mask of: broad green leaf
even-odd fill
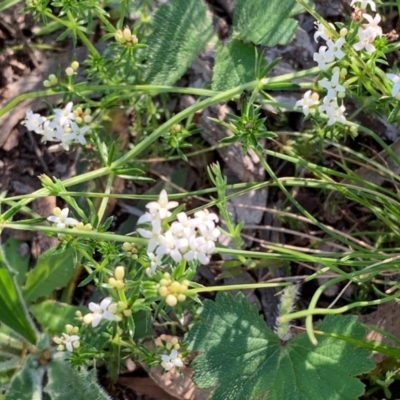
[[[200,51],[202,50],[213,35],[213,30],[211,20],[207,13],[208,9],[203,1],[195,0],[172,0],[165,4],[161,5],[155,14],[153,22],[154,30],[147,40],[148,50],[148,61],[146,65],[146,82],[150,84],[167,85],[173,85],[184,73],[191,64]]]
[[[74,325],[76,321],[75,316],[76,311],[80,311],[84,313],[88,311],[87,308],[83,307],[74,306],[52,300],[47,300],[35,305],[31,305],[29,309],[45,331],[51,334],[59,334],[65,330],[65,325],[70,324]]]
[[[369,371],[375,366],[369,357],[370,353],[363,349],[357,348],[345,341],[328,337],[320,337],[318,346],[312,346],[306,334],[299,335],[285,343],[281,343],[277,336],[269,329],[258,313],[257,309],[241,295],[234,297],[227,294],[218,294],[215,302],[206,299],[200,315],[201,321],[194,324],[187,337],[189,349],[203,353],[191,363],[194,370],[193,380],[201,388],[216,387],[210,398],[214,400],[256,400],[319,400],[323,399],[336,400],[356,400],[364,391],[364,385],[353,376]],[[366,331],[355,316],[330,316],[315,326],[320,330],[363,340]]]
[[[26,243],[16,239],[11,236],[6,242],[3,247],[4,254],[6,259],[11,267],[17,272],[16,280],[18,285],[21,286],[25,283],[26,275],[28,269],[30,257],[29,247]],[[26,254],[23,254],[24,250],[23,246],[25,246],[28,250]]]
[[[29,354],[18,373],[14,377],[6,394],[6,400],[25,400],[42,399],[42,381],[45,370],[36,360],[33,360],[31,355]]]
[[[235,0],[234,5],[234,13],[233,22],[234,36],[253,43],[272,47],[278,44],[286,44],[292,40],[298,24],[296,20],[291,17],[296,6],[296,0]]]
[[[254,46],[248,43],[245,43],[240,40],[233,40],[226,44],[220,43],[217,49],[217,53],[213,77],[213,82],[212,86],[213,90],[223,91],[257,79],[257,73],[259,66],[260,68],[259,62],[261,59],[261,68],[266,65],[262,53]]]
[[[49,394],[52,400],[69,400],[73,399],[80,400],[111,400],[111,399],[96,381],[95,374],[96,368],[91,373],[83,369],[78,370],[71,365],[71,363],[63,358],[63,354],[59,354],[55,355],[48,365],[48,382],[45,388],[45,392]]]
[[[72,248],[67,248],[60,251],[59,250],[51,249],[40,256],[34,269],[28,273],[27,280],[24,290],[24,296],[26,301],[30,303],[42,297],[47,297],[56,289],[60,287],[65,287],[69,282],[74,274],[76,263],[76,251]]]
[[[25,304],[12,272],[5,259],[2,249],[0,248],[0,322],[2,322],[17,333],[19,335],[29,341],[30,343],[35,344],[37,339],[37,333],[27,311]]]

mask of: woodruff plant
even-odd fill
[[[0,228],[39,231],[58,238],[59,246],[40,255],[33,269],[28,269],[29,260],[17,255],[18,240],[8,239],[0,253],[0,374],[4,399],[108,399],[108,395],[97,382],[95,366],[105,363],[110,377],[116,379],[125,360],[130,358],[151,368],[159,365],[165,371],[186,369],[190,350],[199,354],[192,363],[194,382],[201,388],[213,388],[210,399],[356,399],[366,390],[356,375],[365,374],[375,366],[369,355],[373,350],[399,358],[400,350],[365,340],[366,329],[354,315],[339,315],[355,307],[383,304],[398,297],[397,291],[389,295],[376,288],[381,297],[336,308],[317,308],[318,299],[326,288],[345,281],[361,284],[397,265],[398,257],[385,249],[366,249],[355,237],[341,234],[321,222],[298,203],[287,187],[313,185],[327,190],[334,188],[371,210],[398,238],[400,215],[392,205],[396,201],[390,192],[364,182],[362,188],[338,183],[333,178],[350,178],[346,174],[307,161],[288,147],[277,153],[260,146],[260,140],[275,140],[279,135],[269,130],[262,111],[265,105],[303,112],[317,131],[337,141],[345,134],[363,132],[375,139],[400,165],[400,160],[374,132],[353,122],[346,109],[347,98],[358,101],[365,109],[375,110],[398,122],[400,78],[396,73],[383,71],[386,54],[399,48],[393,33],[384,33],[379,25],[382,18],[374,1],[351,1],[354,11],[347,23],[326,23],[306,1],[234,0],[232,36],[227,42],[217,41],[211,89],[187,88],[173,86],[214,35],[206,4],[198,0],[173,0],[160,6],[153,14],[147,3],[118,2],[119,7],[108,14],[115,2],[29,0],[25,9],[45,21],[52,20],[65,29],[60,38],[68,36],[86,47],[89,55],[83,64],[74,59],[65,70],[44,80],[44,91],[22,94],[0,110],[0,118],[22,100],[64,94],[64,102],[45,115],[29,110],[21,124],[35,133],[57,153],[80,146],[96,167],[92,170],[64,180],[41,175],[42,189],[28,195],[1,198]],[[240,143],[245,153],[252,149],[270,177],[270,181],[228,185],[217,163],[207,168],[216,196],[203,209],[185,210],[185,199],[193,193],[169,194],[163,188],[155,195],[115,195],[111,192],[116,178],[150,181],[136,159],[169,144],[183,161],[190,157],[188,140],[198,132],[192,128],[195,113],[208,107],[239,99],[245,93],[240,115],[228,114],[228,121],[218,121],[233,133],[223,143]],[[228,211],[229,197],[273,185],[277,186],[309,222],[346,247],[346,251],[317,254],[273,244],[264,252],[242,250],[241,224],[236,225]],[[317,263],[323,267],[318,272],[299,278],[239,285],[204,287],[194,280],[198,267],[210,264],[213,254],[229,255],[250,268],[256,267],[254,260]],[[266,64],[260,46],[284,45],[293,39],[298,22],[292,17],[305,9],[316,18],[315,41],[321,44],[313,57],[319,67],[274,77],[269,76],[280,60]],[[282,287],[275,330],[271,330],[244,296],[219,293],[214,300],[202,301],[200,294],[206,292]],[[129,149],[110,144],[104,121],[109,109],[116,106],[131,107],[136,113],[136,135]],[[112,218],[105,218],[108,201],[114,197],[148,200],[142,216],[131,225],[131,236],[111,232]],[[159,110],[155,96],[167,93],[198,95],[198,101],[160,124],[157,118]],[[280,158],[310,171],[314,179],[286,181],[277,177],[265,156]],[[336,274],[318,288],[306,310],[295,311],[301,284],[315,279],[329,271]],[[56,195],[63,201],[63,208],[54,208],[52,215],[38,216],[27,208],[32,199]],[[155,319],[162,326],[176,326],[188,334],[175,336],[157,346],[151,341]],[[82,287],[92,283],[96,289],[89,304],[73,305],[72,296],[77,280]],[[295,106],[276,102],[271,94],[282,89],[306,90]],[[107,178],[103,193],[70,190],[99,178]],[[95,20],[108,48],[103,53],[88,39]],[[306,333],[299,334],[291,325],[296,318],[306,318]],[[233,239],[235,250],[217,244],[221,234]],[[18,212],[27,213],[33,218],[14,220]],[[305,76],[316,76],[315,83],[300,82]],[[189,328],[181,323],[189,314],[192,323]],[[327,316],[313,326],[314,315]],[[374,203],[368,201],[372,189],[375,194]],[[215,204],[220,214],[208,209]],[[128,26],[132,12],[136,21]],[[164,146],[152,146],[161,139]],[[76,79],[84,71],[85,80]],[[61,288],[61,296],[53,296]]]

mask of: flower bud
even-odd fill
[[[172,293],[177,293],[179,291],[181,284],[177,281],[175,281],[170,284],[169,288]]]
[[[51,74],[48,76],[48,80],[52,83],[50,84],[57,84],[58,82],[58,78],[55,76],[57,75]]]
[[[344,27],[339,31],[341,32],[339,32],[341,37],[345,37],[348,33],[348,29]]]
[[[117,42],[121,42],[121,44],[124,39],[124,36],[122,31],[121,30],[117,30],[114,35],[114,37]]]
[[[78,341],[74,341],[72,344],[72,346],[76,349],[80,347],[80,342]]]
[[[167,287],[165,286],[161,286],[158,291],[159,295],[162,297],[166,297],[168,295],[169,291]]]
[[[123,266],[119,266],[115,268],[115,270],[114,275],[117,280],[122,281],[124,277],[125,273],[125,268]]]
[[[178,302],[177,297],[171,294],[169,294],[166,298],[166,300],[165,298],[167,304],[171,307],[172,307],[176,306],[177,302]]]
[[[183,294],[178,294],[177,298],[178,302],[184,302],[186,300],[186,296]]]
[[[66,326],[65,324],[65,329],[67,334],[71,334],[73,330],[73,326],[71,324],[67,324]]]
[[[79,68],[79,62],[77,61],[73,61],[71,64],[71,68],[75,71]]]
[[[94,318],[93,314],[91,313],[86,314],[83,318],[83,322],[88,325],[91,324]]]
[[[67,76],[71,76],[74,75],[75,72],[73,68],[69,67],[68,66],[65,70],[65,72]]]
[[[44,80],[43,85],[44,87],[48,87],[52,86],[51,82],[48,80]]]

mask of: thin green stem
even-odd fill
[[[109,174],[106,184],[105,193],[106,196],[103,197],[99,208],[98,211],[98,225],[100,226],[104,216],[104,214],[106,210],[109,199],[109,195],[111,191],[114,179],[114,174]]]
[[[266,283],[260,282],[262,283],[246,284],[229,285],[219,286],[213,286],[198,288],[189,289],[186,293],[187,295],[191,295],[200,293],[209,292],[224,291],[239,290],[254,289],[265,288],[284,287],[288,286],[293,285],[293,282],[270,283]]]

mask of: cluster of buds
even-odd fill
[[[177,337],[173,337],[170,341],[166,343],[165,347],[167,350],[171,350],[169,355],[162,355],[161,358],[161,366],[167,371],[171,370],[174,366],[175,367],[181,368],[183,365],[182,357],[178,352],[180,346],[178,342],[178,338]]]
[[[91,121],[90,112],[85,110],[83,119],[80,115],[83,113],[79,107],[78,118],[77,120],[76,110],[73,112],[73,103],[69,102],[62,110],[58,108],[54,109],[54,115],[50,119],[39,114],[31,112],[32,110],[27,111],[25,121],[24,119],[21,123],[26,126],[29,131],[33,131],[38,134],[42,135],[41,141],[45,142],[49,141],[54,142],[58,142],[64,150],[69,150],[70,145],[73,143],[78,143],[82,145],[86,144],[85,134],[91,129],[89,125],[79,126],[81,122]]]
[[[75,226],[76,229],[83,231],[89,231],[93,230],[93,226],[89,223],[84,224],[83,222],[78,222]]]
[[[125,268],[122,266],[118,266],[117,268],[116,266],[114,273],[114,277],[109,278],[108,281],[109,285],[113,288],[119,290],[124,288],[125,286],[124,278],[125,274]]]
[[[78,69],[79,67],[79,63],[77,61],[73,61],[70,65],[70,66],[65,69],[65,71],[66,75],[70,77],[74,75]]]
[[[46,87],[50,87],[58,84],[58,79],[56,75],[52,74],[50,74],[47,79],[43,81],[43,86]]]
[[[127,27],[126,27],[122,30],[118,30],[116,31],[114,36],[116,41],[122,44],[134,46],[138,43],[138,39],[136,35],[132,34],[131,30]]]
[[[159,283],[160,286],[158,290],[159,295],[164,298],[167,304],[172,307],[176,306],[178,302],[182,302],[186,300],[186,293],[190,284],[189,280],[183,280],[182,282],[176,281],[171,279],[170,273],[164,273],[162,278]]]
[[[133,259],[137,259],[138,257],[139,251],[137,247],[134,243],[124,242],[122,246],[123,250]]]
[[[93,118],[91,115],[91,110],[90,108],[82,109],[82,108],[78,106],[73,112],[75,117],[75,122],[79,124],[86,123],[88,124],[92,122]]]
[[[80,338],[77,334],[79,333],[79,327],[68,324],[65,327],[66,333],[62,333],[62,336],[54,336],[53,341],[58,345],[57,350],[60,351],[68,350],[69,352],[73,352],[73,350],[80,347]]]

